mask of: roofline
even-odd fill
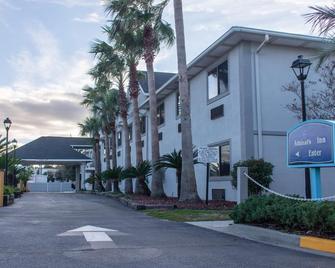
[[[272,35],[279,37],[290,38],[298,39],[307,41],[324,43],[330,39],[315,36],[299,34],[289,33],[279,31],[267,30],[252,28],[240,26],[233,26],[213,43],[202,52],[187,65],[187,70],[193,66],[196,62],[200,60],[204,57],[213,49],[234,33],[243,33],[262,34],[267,35],[265,34]],[[158,94],[169,84],[174,81],[178,76],[178,72],[164,84],[155,92]],[[149,101],[146,99],[140,106],[144,105]]]

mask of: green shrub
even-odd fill
[[[274,225],[282,229],[296,231],[311,231],[315,233],[326,234],[335,232],[335,202],[307,202],[290,200],[272,195],[267,196],[253,196],[244,202],[235,207],[231,215],[231,217],[235,223],[257,224]]]
[[[3,194],[5,195],[9,195],[14,194],[15,190],[15,188],[11,186],[5,185],[7,186],[4,186]]]
[[[233,187],[236,188],[237,186],[237,168],[240,167],[248,167],[248,173],[250,177],[251,177],[262,185],[268,188],[270,184],[272,181],[273,167],[274,167],[271,163],[267,162],[262,159],[257,160],[255,159],[251,159],[244,161],[240,161],[234,164],[233,169],[231,172],[232,180],[231,182]],[[258,186],[254,183],[250,181],[249,180],[248,187],[248,191],[250,196],[253,195],[258,195],[262,192],[262,188]]]

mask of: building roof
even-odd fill
[[[269,44],[296,47],[300,47],[314,49],[319,49],[325,46],[328,39],[319,37],[306,35],[287,33],[275,31],[265,30],[243,27],[233,26],[216,41],[206,49],[198,56],[188,64],[187,73],[188,71],[188,78],[191,79],[194,77],[204,69],[212,64],[223,55],[228,52],[241,42],[246,41],[256,42],[260,44],[264,41],[265,36],[269,35]],[[173,76],[157,90],[157,95],[159,101],[178,88],[178,76],[177,74]],[[148,98],[140,105],[143,107],[148,107]]]
[[[156,89],[158,89],[162,87],[166,82],[174,76],[176,75],[175,73],[161,72],[155,72],[155,83]],[[144,94],[148,94],[149,90],[148,89],[148,85],[147,72],[145,71],[140,71],[141,75],[140,79],[139,77],[139,82],[141,89],[144,93]]]
[[[93,161],[87,157],[83,154],[74,149],[85,149],[92,148],[91,138],[77,137],[58,137],[44,136],[35,140],[20,147],[15,151],[16,157],[24,163],[33,164],[72,164],[84,162],[88,162]]]

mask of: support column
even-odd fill
[[[310,168],[311,189],[311,195],[313,199],[316,198],[320,198],[322,197],[321,184],[320,168]]]
[[[75,186],[75,191],[78,192],[79,192],[81,187],[80,186],[80,166],[75,166],[75,179],[76,177]]]
[[[248,168],[246,167],[238,167],[237,170],[237,203],[239,204],[243,202],[247,199],[248,199],[248,178],[243,174],[248,173]]]

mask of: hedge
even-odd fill
[[[335,233],[335,202],[307,202],[290,200],[272,195],[266,196],[254,196],[235,207],[231,215],[231,216],[235,223],[256,224],[276,226],[281,229],[292,231],[307,232],[311,232],[322,235]]]

